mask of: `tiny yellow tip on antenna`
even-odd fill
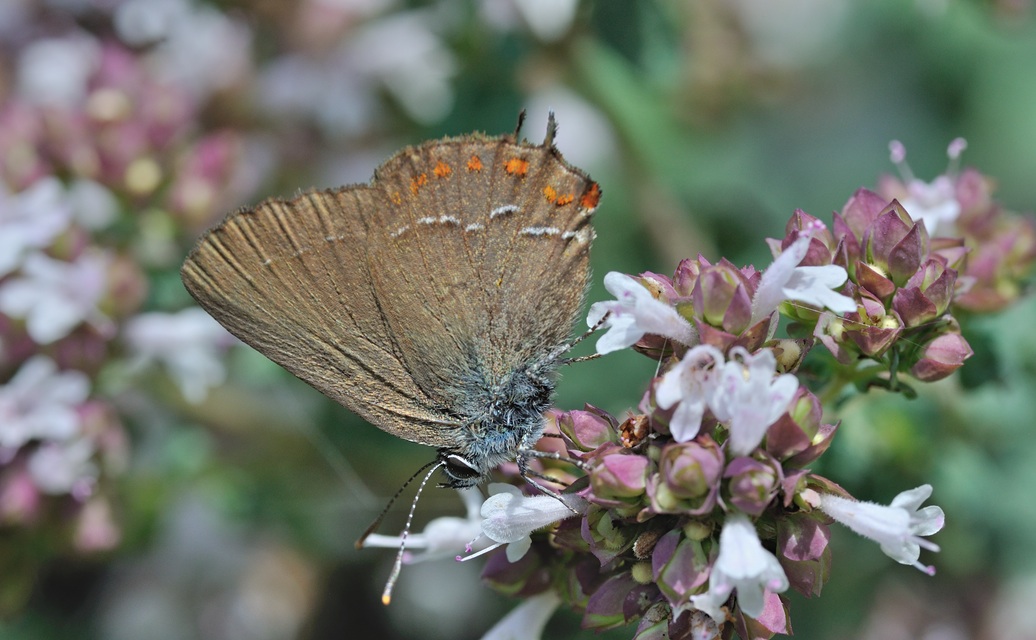
[[[391,594],[389,593],[384,593],[382,596],[381,600],[383,605],[387,606],[390,604],[391,600]]]

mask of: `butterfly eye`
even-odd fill
[[[445,457],[445,471],[453,480],[468,480],[480,478],[481,474],[477,468],[464,457],[455,454],[451,454]]]

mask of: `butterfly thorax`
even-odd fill
[[[516,460],[521,450],[531,448],[542,435],[544,427],[544,412],[550,408],[555,387],[555,360],[520,367],[495,384],[484,384],[470,395],[471,401],[466,404],[467,418],[463,427],[462,446],[439,449],[439,458],[444,465],[448,486],[458,488],[474,486],[481,483],[494,467],[504,462]]]

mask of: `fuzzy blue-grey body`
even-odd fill
[[[532,448],[542,435],[544,428],[544,414],[551,405],[555,386],[557,359],[552,354],[548,359],[524,365],[506,375],[496,384],[489,383],[484,374],[475,373],[463,378],[465,382],[458,391],[462,400],[458,403],[464,423],[456,435],[457,446],[440,448],[438,454],[448,481],[445,486],[457,488],[474,486],[482,482],[494,467],[504,462],[517,460],[522,464],[521,451]]]

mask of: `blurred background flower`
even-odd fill
[[[404,144],[472,131],[512,132],[520,109],[528,109],[525,135],[538,141],[551,108],[560,122],[557,147],[604,186],[605,198],[596,218],[595,272],[670,273],[684,257],[768,265],[765,237],[778,237],[796,207],[825,219],[862,185],[889,197],[910,192],[910,176],[890,180],[889,141],[902,140],[917,179],[933,188],[946,170],[946,146],[960,135],[969,141],[956,179],[957,228],[982,246],[960,273],[974,283],[966,314],[955,313],[967,343],[926,347],[918,362],[943,374],[967,348],[975,353],[954,376],[920,389],[916,400],[878,393],[837,397],[841,425],[818,469],[856,494],[885,505],[904,487],[932,483],[947,518],[933,580],[887,561],[873,544],[844,535],[832,538],[834,573],[821,598],[792,597],[797,638],[1033,637],[1027,608],[1036,578],[1033,429],[1036,341],[1030,329],[1036,305],[1016,283],[1036,252],[1032,221],[1005,224],[998,211],[1034,208],[1036,29],[1029,0],[820,1],[816,0],[583,1],[221,0],[8,0],[0,4],[0,576],[0,636],[17,639],[130,638],[480,638],[516,603],[478,584],[479,562],[429,561],[405,567],[390,608],[378,604],[393,554],[353,550],[353,542],[406,477],[433,453],[379,432],[237,342],[195,310],[177,271],[197,235],[229,211],[267,196],[370,180],[374,166]],[[567,370],[557,403],[566,410],[595,404],[616,417],[638,404],[655,365],[627,350]],[[414,526],[465,510],[455,491],[427,491]],[[559,613],[548,622],[544,637],[630,638],[632,631],[580,632],[578,616]],[[406,515],[397,507],[381,527],[395,535]],[[990,207],[992,184],[966,167],[997,178],[997,207]],[[589,299],[610,300],[598,277]]]

